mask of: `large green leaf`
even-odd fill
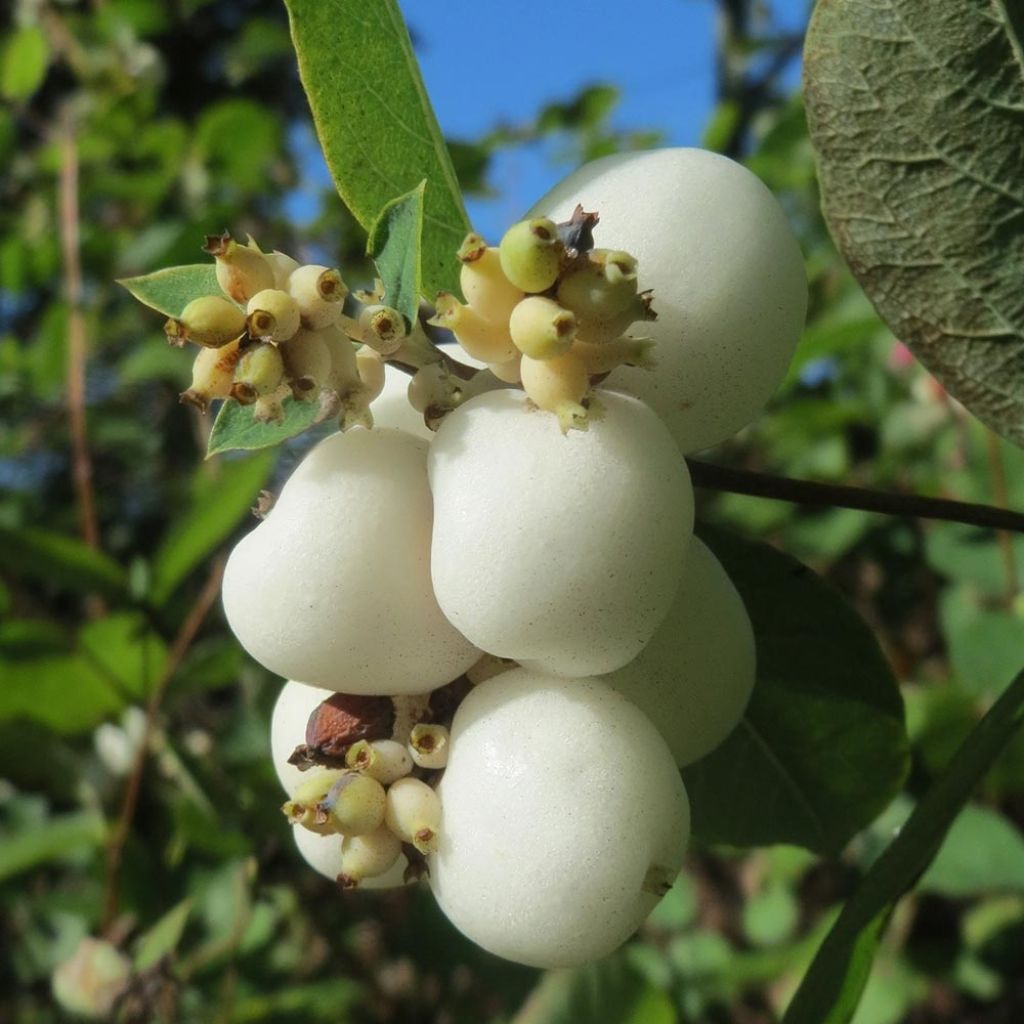
[[[151,600],[158,605],[164,603],[175,589],[231,532],[253,505],[274,464],[276,453],[270,451],[224,463],[216,474],[210,473],[208,467],[202,467],[198,473],[190,506],[175,518],[174,524],[157,551],[153,562]]]
[[[414,190],[389,202],[385,207],[369,233],[366,252],[374,259],[378,274],[384,285],[384,295],[386,303],[401,312],[410,324],[416,323],[421,289],[421,252],[425,182],[421,182]]]
[[[8,527],[0,524],[0,569],[18,575],[41,580],[55,587],[83,593],[97,593],[112,598],[124,598],[127,588],[127,577],[123,569],[110,558],[72,537],[35,527]]]
[[[144,697],[160,675],[166,665],[167,649],[163,639],[153,631],[146,617],[139,613],[123,612],[108,615],[85,624],[79,632],[77,640],[78,650],[90,666],[122,694],[138,700]]]
[[[444,140],[427,96],[397,0],[378,0],[371,4],[354,0],[286,0],[301,76],[323,151],[338,191],[358,221],[369,231],[388,202],[426,181],[422,259],[423,286],[431,298],[439,290],[457,291],[459,265],[454,255],[469,227],[458,183]]]
[[[683,772],[692,804],[694,835],[703,842],[745,846],[785,843],[833,854],[857,831],[869,823],[898,791],[906,772],[908,755],[901,697],[895,680],[872,632],[840,597],[800,562],[768,546],[701,525],[699,533],[724,566],[742,596],[755,630],[758,667],[754,694],[740,724],[719,748]]]
[[[28,99],[41,84],[46,74],[49,58],[49,47],[44,32],[37,26],[29,25],[11,33],[0,49],[0,96],[7,100],[20,101]]]
[[[922,889],[942,893],[954,899],[1005,890],[1024,892],[1024,836],[1006,817],[987,807],[971,804],[963,809],[951,826],[939,852],[919,884]]]
[[[1024,258],[1024,8],[1010,0],[819,0],[808,32],[804,66],[808,121],[817,157],[826,220],[843,255],[885,321],[957,397],[990,426],[1018,444],[1024,444],[1024,303],[1020,284]]]
[[[75,852],[91,846],[99,846],[105,838],[105,825],[101,815],[92,810],[58,816],[28,826],[12,834],[0,834],[0,881],[48,862],[62,859]]]
[[[229,450],[256,450],[275,446],[306,431],[322,418],[324,412],[316,401],[302,402],[287,398],[283,401],[283,419],[277,423],[267,423],[255,421],[252,406],[244,406],[232,400],[223,401],[213,426],[208,442],[207,457]]]
[[[216,276],[215,264],[211,261],[207,264],[199,264],[171,267],[138,277],[121,279],[117,281],[143,304],[169,317],[178,317],[192,299],[213,295],[222,295]]]
[[[894,840],[869,870],[833,925],[785,1014],[784,1024],[845,1024],[852,1019],[886,923],[898,900],[912,887],[939,851],[945,836],[979,782],[1024,722],[1024,672],[1020,674],[966,739],[934,785],[928,791]]]
[[[578,968],[554,971],[547,973],[513,1019],[512,1024],[664,1024],[674,1024],[677,1018],[668,996],[654,987],[621,957],[614,957]]]

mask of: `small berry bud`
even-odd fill
[[[347,767],[366,774],[387,786],[408,774],[413,769],[413,761],[407,749],[403,744],[391,739],[370,741],[362,740],[354,744],[348,750],[345,758]]]
[[[499,250],[501,267],[507,279],[516,287],[528,293],[536,293],[545,291],[553,286],[558,277],[560,260],[563,249],[555,223],[546,218],[537,218],[518,222],[508,230],[502,239]]]
[[[461,303],[450,293],[440,292],[435,301],[435,314],[428,323],[451,331],[468,354],[474,358],[490,363],[505,363],[515,355],[515,349],[508,328],[508,320],[500,321],[487,319],[477,309]]]
[[[193,364],[191,386],[178,397],[181,402],[193,405],[203,412],[207,409],[211,400],[226,398],[230,396],[237,364],[240,357],[240,338],[219,348],[204,348],[199,351]]]
[[[364,879],[380,876],[390,869],[397,861],[401,853],[401,840],[386,827],[382,827],[363,835],[345,836],[342,841],[341,871],[337,881],[346,889],[357,888]]]
[[[331,373],[332,363],[330,351],[327,343],[320,332],[300,329],[282,350],[286,374],[294,397],[306,401],[314,400],[318,395],[320,388],[326,385]]]
[[[284,419],[284,412],[283,401],[290,393],[290,389],[287,385],[283,385],[271,393],[258,396],[252,406],[252,415],[255,422],[262,423],[281,423]]]
[[[410,843],[420,852],[426,854],[434,851],[437,846],[441,821],[441,804],[436,792],[421,780],[408,776],[395,782],[387,791],[385,818],[388,828],[404,842]]]
[[[588,414],[582,403],[589,388],[589,378],[585,363],[580,356],[571,351],[563,355],[547,360],[535,360],[524,355],[521,362],[522,384],[528,396],[539,408],[556,413],[563,433],[571,429],[586,429]]]
[[[343,302],[348,292],[339,272],[335,269],[317,265],[305,265],[293,270],[288,281],[288,290],[297,304],[303,325],[312,329],[320,329],[337,323],[341,315]]]
[[[422,413],[446,411],[456,407],[462,399],[461,381],[449,372],[448,368],[441,362],[427,364],[417,371],[410,381],[408,388],[408,400],[415,410]]]
[[[418,767],[429,769],[440,769],[447,765],[449,732],[443,725],[421,723],[413,727],[410,737],[409,749],[412,758]]]
[[[384,786],[371,776],[353,772],[343,772],[320,805],[327,809],[337,825],[337,830],[345,835],[361,835],[376,830],[383,824],[386,800]]]
[[[335,325],[320,332],[328,348],[331,359],[331,368],[327,386],[343,398],[361,386],[358,370],[356,348],[348,336]]]
[[[278,343],[287,341],[295,335],[300,325],[299,308],[294,298],[287,292],[272,288],[260,291],[248,301],[246,323],[249,334],[254,338]]]
[[[274,287],[274,269],[266,257],[257,249],[239,244],[228,233],[206,236],[204,250],[216,258],[216,274],[218,283],[227,296],[242,305],[261,290]]]
[[[506,323],[514,307],[524,296],[524,292],[509,281],[501,267],[499,251],[496,247],[488,247],[480,235],[471,234],[466,237],[458,253],[462,266],[460,273],[460,286],[467,303],[485,319],[498,323]]]
[[[235,304],[220,296],[206,296],[190,301],[179,317],[167,319],[164,328],[169,344],[180,347],[189,341],[204,347],[220,347],[240,337],[245,329],[245,314]]]
[[[573,345],[572,352],[583,359],[588,375],[595,376],[606,374],[623,365],[645,369],[652,369],[655,364],[652,354],[654,343],[651,339],[620,337],[603,343],[593,344],[578,340]]]
[[[365,307],[360,314],[358,322],[358,333],[361,340],[368,346],[383,355],[390,355],[397,351],[407,335],[405,322],[401,314],[391,307],[380,304],[373,304]]]
[[[340,831],[336,821],[331,815],[324,803],[336,782],[345,774],[340,771],[318,771],[308,779],[304,779],[296,789],[293,797],[282,806],[282,811],[293,825],[300,825],[311,831],[326,835]]]
[[[283,358],[278,348],[271,344],[257,344],[243,352],[238,361],[235,372],[235,381],[231,389],[231,396],[242,405],[251,404],[259,397],[272,394],[282,383],[284,372]]]
[[[519,303],[513,311],[509,324],[512,339],[519,351],[533,359],[546,360],[565,353],[569,350],[575,337],[577,324],[575,315],[552,299],[540,296],[528,296]]]
[[[593,344],[606,344],[619,338],[635,323],[641,321],[653,321],[657,319],[657,315],[651,307],[653,293],[649,291],[637,294],[623,310],[604,320],[580,320],[577,336],[580,340]]]
[[[617,316],[635,301],[637,294],[637,261],[627,253],[613,250],[593,250],[586,261],[565,275],[558,285],[558,299],[565,306],[574,311],[582,322],[602,322]]]
[[[273,269],[274,279],[273,287],[282,290],[288,290],[288,282],[291,275],[300,265],[298,261],[286,254],[276,250],[273,252],[264,254]]]
[[[521,353],[517,351],[516,355],[511,359],[506,362],[489,364],[489,370],[496,378],[504,383],[513,384],[519,384],[521,381]]]
[[[383,392],[386,380],[385,364],[381,355],[373,349],[364,345],[356,354],[357,370],[367,403],[371,402]]]

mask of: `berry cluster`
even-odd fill
[[[693,535],[693,493],[681,449],[694,439],[686,393],[700,406],[708,383],[674,378],[691,338],[678,330],[679,293],[692,290],[695,271],[681,272],[674,210],[682,195],[670,179],[661,235],[639,239],[655,279],[663,262],[675,268],[656,297],[675,320],[676,334],[654,338],[658,383],[649,405],[616,381],[616,374],[648,360],[648,341],[623,335],[637,321],[650,321],[652,293],[638,289],[638,261],[628,251],[595,248],[596,218],[576,202],[566,222],[535,216],[513,226],[495,250],[471,235],[459,252],[466,303],[440,295],[435,322],[451,328],[467,354],[490,369],[459,375],[450,357],[397,361],[416,371],[404,405],[375,405],[376,428],[345,431],[322,440],[296,469],[263,522],[236,546],[226,568],[222,598],[230,626],[250,655],[287,680],[273,716],[272,751],[300,851],[316,869],[347,887],[381,888],[426,876],[442,910],[460,930],[496,954],[539,967],[578,964],[613,951],[639,925],[681,869],[689,831],[689,802],[677,769],[707,754],[736,726],[754,686],[754,638],[742,600],[713,554]],[[794,282],[792,248],[773,199],[751,174],[720,158],[674,150],[675,171],[694,188],[712,170],[725,197],[700,189],[699,217],[721,227],[707,247],[704,287],[713,292],[727,326],[712,336],[716,344],[750,348],[734,325],[765,331],[769,358],[748,357],[780,379],[807,293]],[[585,199],[606,197],[613,212],[640,195],[658,202],[658,187],[641,188],[612,163],[608,192],[600,163],[585,176]],[[737,250],[738,273],[729,273],[717,249],[737,245],[751,225],[771,228],[782,264],[758,267]],[[750,418],[767,398],[762,379],[756,388],[717,394],[732,419],[742,405]],[[648,155],[644,154],[632,173],[646,183]],[[701,303],[693,297],[691,323],[701,329]],[[425,418],[407,428],[410,402]]]
[[[282,252],[263,253],[251,238],[245,246],[226,234],[208,237],[204,249],[216,259],[216,276],[225,296],[204,296],[189,302],[179,316],[168,319],[164,329],[169,342],[180,347],[191,341],[201,348],[194,361],[192,384],[180,398],[204,411],[214,399],[230,399],[253,408],[254,419],[262,423],[282,420],[284,398],[319,402],[332,412],[338,409],[340,426],[373,425],[367,408],[384,387],[383,355],[393,353],[405,336],[405,322],[396,311],[376,302],[371,294],[357,321],[342,314],[348,290],[338,270],[314,264],[302,265]]]

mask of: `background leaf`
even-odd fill
[[[369,230],[389,202],[426,180],[422,258],[423,286],[431,299],[439,290],[457,291],[459,265],[454,255],[469,227],[454,169],[424,86],[397,0],[379,0],[371,5],[354,0],[287,0],[292,36],[299,62],[299,68],[324,154],[339,193],[357,220]]]
[[[849,605],[800,562],[770,547],[701,525],[697,531],[726,569],[743,598],[754,627],[757,650],[757,680],[751,701],[739,726],[719,748],[683,772],[692,805],[694,835],[702,842],[746,846],[785,842],[825,853],[836,853],[853,834],[871,821],[897,792],[908,767],[902,703],[896,681],[872,633]]]
[[[416,322],[421,291],[421,254],[425,181],[405,195],[396,198],[387,204],[368,235],[367,252],[374,260],[378,274],[384,285],[384,296],[387,304],[401,312],[410,325]]]
[[[143,304],[169,317],[178,317],[189,302],[198,297],[223,294],[217,282],[215,265],[212,261],[208,264],[198,264],[166,268],[146,275],[122,279],[118,282]]]
[[[179,903],[165,914],[148,930],[138,939],[134,957],[134,966],[136,971],[143,971],[155,965],[160,959],[174,952],[184,932],[191,911],[192,901],[188,898]]]
[[[229,450],[255,450],[274,446],[305,431],[315,424],[321,415],[321,409],[316,401],[300,402],[287,397],[283,403],[284,419],[279,423],[259,423],[253,417],[252,406],[243,406],[234,401],[223,402],[217,415],[208,442],[207,457]]]
[[[888,325],[956,397],[989,425],[1018,444],[1024,444],[1024,293],[1019,286],[1024,263],[1024,41],[1014,3],[978,0],[820,0],[811,21],[805,49],[805,86],[808,121],[817,158],[825,215],[832,234],[849,265]]]
[[[62,859],[81,849],[100,845],[104,840],[106,832],[104,821],[101,815],[91,810],[48,818],[12,835],[0,834],[0,881],[48,862]]]
[[[45,76],[49,58],[49,48],[44,33],[36,26],[27,26],[9,35],[0,52],[0,93],[5,99],[15,101],[25,100],[32,95],[41,84]]]
[[[853,1019],[871,959],[884,931],[884,925],[898,900],[911,888],[936,855],[945,836],[974,789],[1024,721],[1024,675],[1022,671],[964,742],[946,769],[926,794],[892,843],[869,870],[852,898],[847,902],[812,963],[786,1013],[783,1024],[841,1024]]]

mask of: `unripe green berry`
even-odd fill
[[[292,257],[282,252],[276,250],[272,252],[264,254],[273,269],[274,279],[273,287],[282,290],[288,290],[288,281],[292,273],[300,266],[299,262]]]
[[[339,831],[338,825],[325,802],[332,789],[344,773],[340,771],[329,770],[311,773],[309,778],[303,780],[296,789],[291,800],[285,802],[282,806],[282,811],[292,824],[301,826],[323,835],[332,834]]]
[[[594,344],[577,339],[573,344],[572,352],[582,358],[586,366],[588,375],[594,376],[609,373],[620,366],[626,366],[652,369],[655,364],[652,352],[654,343],[648,338],[639,338],[620,337],[603,343]]]
[[[589,389],[589,377],[585,363],[579,355],[571,351],[560,356],[545,360],[538,360],[523,356],[521,363],[522,385],[528,397],[539,408],[556,414],[563,433],[571,429],[587,429],[588,413],[582,402]]]
[[[409,774],[413,767],[413,762],[407,747],[395,740],[380,740],[372,741],[360,740],[353,744],[346,753],[345,759],[347,767],[368,775],[386,786]]]
[[[485,319],[506,324],[514,306],[524,297],[524,292],[509,281],[501,267],[501,261],[498,248],[488,246],[481,236],[471,233],[465,239],[458,253],[462,266],[460,273],[460,286],[466,302]]]
[[[206,236],[204,250],[214,256],[216,261],[216,274],[218,283],[227,296],[241,305],[262,290],[274,287],[274,268],[265,255],[257,249],[242,245],[226,233],[219,236]]]
[[[604,320],[580,320],[577,334],[578,338],[591,344],[606,344],[621,337],[634,323],[657,320],[657,315],[651,307],[653,295],[650,291],[636,295],[622,311]]]
[[[367,346],[363,346],[356,354],[357,370],[367,403],[371,402],[381,394],[385,385],[386,376],[384,360],[378,352]]]
[[[191,386],[179,396],[181,402],[193,405],[205,413],[211,400],[226,398],[230,396],[237,364],[240,357],[240,338],[219,348],[204,348],[199,351],[193,364]]]
[[[312,329],[321,329],[337,322],[341,316],[343,301],[349,292],[337,269],[317,265],[305,265],[294,269],[288,280],[288,291],[297,303],[303,325]]]
[[[260,343],[246,350],[239,359],[235,372],[235,381],[231,390],[231,396],[241,404],[252,404],[258,397],[272,394],[281,385],[284,375],[284,365],[281,351],[275,346],[268,343]]]
[[[508,230],[502,239],[499,251],[501,267],[507,279],[516,287],[528,293],[536,293],[545,291],[554,285],[558,277],[562,246],[555,223],[546,218],[535,218],[517,223]]]
[[[627,253],[613,250],[593,250],[587,255],[587,260],[563,277],[558,286],[558,300],[566,307],[574,311],[581,322],[603,322],[620,314],[635,300],[637,293],[637,275],[636,260]]]
[[[447,408],[453,404],[452,400],[457,390],[457,384],[443,363],[437,362],[427,364],[417,371],[410,381],[408,388],[408,398],[411,405],[417,412],[426,413],[429,409]]]
[[[367,345],[383,355],[390,355],[397,351],[407,335],[405,321],[401,314],[391,307],[381,304],[367,305],[361,312],[358,321],[358,330],[361,340]]]
[[[331,359],[331,368],[327,386],[343,397],[360,386],[356,349],[349,337],[336,326],[325,328],[320,334],[326,343]]]
[[[322,802],[336,823],[338,831],[346,835],[360,835],[374,831],[383,825],[386,799],[384,787],[376,779],[360,773],[347,771],[342,773]]]
[[[164,329],[169,343],[179,347],[190,341],[200,346],[216,348],[238,338],[245,329],[245,314],[235,304],[220,296],[206,296],[190,301],[179,317],[167,319]]]
[[[380,827],[374,831],[360,835],[346,835],[342,840],[341,870],[337,881],[346,889],[357,888],[364,879],[380,876],[389,870],[397,861],[401,853],[401,840],[386,827]]]
[[[441,725],[420,723],[414,726],[410,733],[409,751],[412,758],[418,767],[429,769],[439,769],[445,766],[448,759],[449,733],[447,728]]]
[[[385,818],[388,828],[404,842],[410,843],[422,853],[430,853],[437,848],[441,823],[441,803],[434,789],[418,779],[408,776],[395,782],[387,791]]]
[[[274,288],[261,290],[248,301],[246,326],[251,337],[278,343],[289,341],[297,332],[300,325],[299,307],[294,298],[287,292]]]
[[[514,357],[516,351],[509,330],[507,317],[504,321],[487,319],[474,307],[462,304],[450,293],[440,292],[435,301],[436,314],[428,322],[433,325],[452,331],[463,348],[472,357],[488,363],[503,363]]]
[[[332,364],[331,355],[326,341],[321,332],[300,329],[282,350],[286,374],[294,397],[300,400],[314,400],[318,395],[320,388],[326,385],[330,376]]]
[[[565,353],[571,346],[576,334],[577,325],[575,315],[554,300],[540,296],[527,296],[513,310],[509,324],[512,340],[519,351],[533,359],[546,360]]]

